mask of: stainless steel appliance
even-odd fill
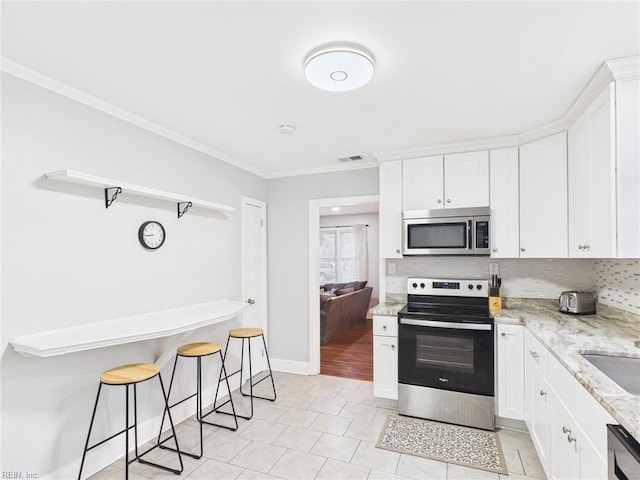
[[[399,414],[491,430],[495,430],[494,379],[494,323],[488,312],[488,282],[484,280],[460,280],[421,278],[408,278],[408,304],[398,313],[398,408]]]
[[[622,426],[608,424],[608,480],[640,480],[640,445]]]
[[[559,300],[559,311],[563,313],[584,314],[596,314],[595,300],[592,292],[576,291],[566,291],[561,293]]]
[[[410,211],[403,211],[403,255],[489,255],[490,223],[490,207],[480,208],[444,209]]]

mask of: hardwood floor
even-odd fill
[[[321,346],[320,361],[320,374],[369,381],[373,381],[373,327],[372,320],[367,319],[361,324],[357,325],[348,331],[337,337],[326,345]]]

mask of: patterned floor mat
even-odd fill
[[[397,452],[418,456],[502,474],[509,474],[497,433],[492,432],[408,417],[389,415],[383,428],[376,447]]]

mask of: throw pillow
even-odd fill
[[[346,288],[339,289],[335,291],[335,295],[338,296],[343,295],[354,292],[356,290],[352,287],[344,287]]]

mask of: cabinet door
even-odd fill
[[[551,402],[552,391],[548,383],[537,368],[534,367],[529,370],[527,380],[530,384],[529,392],[530,396],[528,404],[528,426],[531,437],[538,454],[540,461],[548,476],[552,451],[551,450]]]
[[[553,417],[551,434],[553,451],[552,460],[552,478],[560,480],[589,479],[602,479],[607,478],[607,465],[602,456],[598,454],[595,448],[573,415],[575,408],[571,402],[571,411],[567,408],[566,404],[556,395],[553,399]]]
[[[398,161],[382,162],[379,168],[379,179],[380,183],[379,200],[379,250],[381,258],[402,258],[402,161]]]
[[[422,210],[439,208],[443,208],[443,156],[433,156],[429,157],[409,159],[403,161],[403,210]]]
[[[571,127],[568,132],[568,178],[569,208],[569,256],[579,258],[614,258],[616,253],[615,206],[615,161],[614,88],[612,82],[596,98],[583,114]]]
[[[568,254],[567,193],[567,151],[566,132],[558,134],[524,145],[520,149],[520,258],[566,258]]]
[[[490,239],[491,249],[491,258],[519,258],[519,174],[518,147],[512,148],[499,149],[490,151],[490,179],[489,183],[490,187],[491,227],[491,235]]]
[[[497,382],[498,416],[511,419],[524,420],[524,327],[520,325],[511,325],[497,324]]]
[[[373,338],[374,375],[373,382],[373,389],[375,397],[385,398],[397,400],[398,396],[398,370],[397,347],[397,338],[394,337],[374,335]]]
[[[466,153],[446,155],[444,159],[444,188],[445,208],[484,207],[489,206],[489,158],[488,151]]]
[[[578,440],[577,428],[571,416],[562,403],[555,397],[553,397],[553,409],[551,434],[553,454],[551,459],[552,463],[552,478],[559,480],[574,480],[582,478],[580,470],[580,454]]]

